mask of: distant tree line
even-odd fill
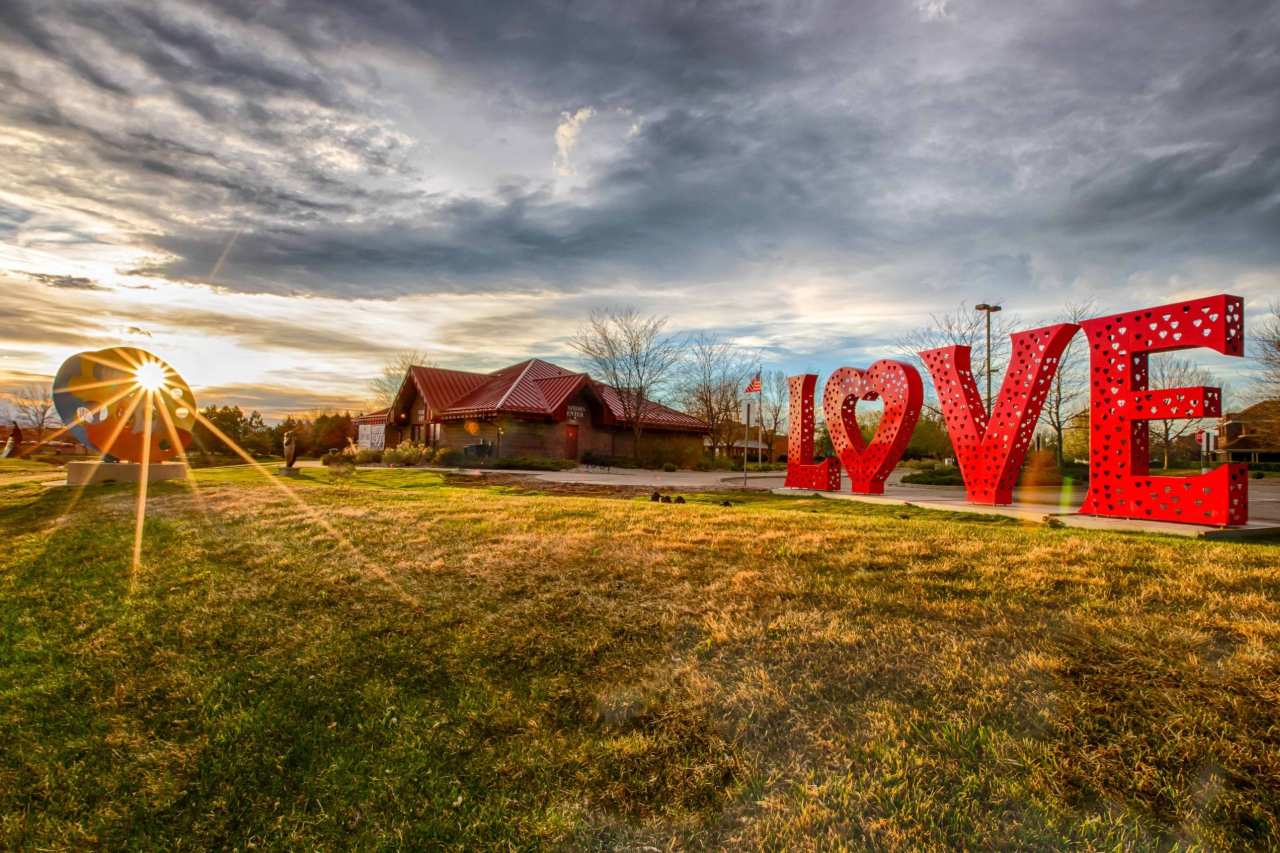
[[[293,430],[300,455],[322,455],[332,449],[342,449],[356,436],[356,430],[350,413],[324,413],[301,417],[290,416],[276,425],[268,425],[257,410],[246,415],[240,407],[225,405],[220,407],[209,405],[201,413],[223,433],[251,455],[260,456],[282,454],[284,433]],[[192,437],[196,449],[211,454],[233,453],[219,437],[198,421]]]

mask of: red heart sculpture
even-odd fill
[[[852,493],[883,494],[885,481],[902,456],[919,417],[923,401],[923,388],[919,373],[910,365],[890,360],[879,360],[865,371],[855,368],[839,368],[830,376],[824,390],[823,409],[829,434],[836,453],[849,475]],[[856,420],[856,405],[859,400],[873,400],[884,399],[884,413],[876,433],[868,444],[864,441]]]

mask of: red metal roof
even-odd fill
[[[386,422],[387,416],[389,409],[385,408],[384,409],[357,416],[353,419],[353,423],[371,425],[382,424]]]
[[[644,425],[659,428],[698,431],[706,431],[707,425],[699,419],[657,403],[647,402],[641,420]],[[613,416],[621,422],[624,421],[624,409],[617,391],[612,387],[598,382],[594,384],[597,392]]]
[[[594,381],[585,373],[576,373],[539,359],[531,359],[485,374],[413,366],[410,372],[415,384],[431,410],[433,418],[448,420],[491,417],[499,413],[563,418],[563,407],[569,399],[583,387],[590,387],[616,420],[623,421],[621,402],[613,388]],[[659,404],[650,403],[642,421],[650,427],[704,432],[707,426],[697,419]]]
[[[493,375],[429,367],[412,366],[409,372],[420,394],[434,413],[442,413],[460,399],[476,389],[492,381]]]

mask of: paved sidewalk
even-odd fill
[[[884,495],[874,496],[780,488],[774,491],[778,494],[815,494],[831,499],[914,506],[925,508],[982,514],[994,514],[1039,523],[1055,523],[1070,527],[1155,533],[1213,539],[1239,539],[1261,537],[1280,537],[1280,479],[1249,480],[1250,500],[1250,523],[1244,527],[1226,528],[1135,519],[1122,519],[1080,515],[1077,511],[1084,496],[1083,488],[1066,489],[1055,487],[1024,488],[1015,490],[1013,504],[1006,506],[986,506],[967,503],[961,487],[912,485],[900,483],[902,469],[898,469],[888,483]]]

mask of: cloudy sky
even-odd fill
[[[535,354],[570,364],[564,340],[593,306],[628,304],[668,314],[679,330],[710,330],[763,350],[767,367],[826,370],[891,354],[899,336],[962,301],[1001,300],[1030,326],[1051,320],[1068,300],[1121,309],[1226,291],[1241,295],[1256,318],[1280,290],[1280,3],[1239,0],[1054,0],[834,0],[830,2],[542,2],[82,2],[5,0],[0,18],[0,389],[47,378],[70,352],[119,343],[147,346],[177,367],[206,401],[239,403],[272,414],[363,402],[366,381],[395,350],[420,349],[441,366],[491,368]]]

